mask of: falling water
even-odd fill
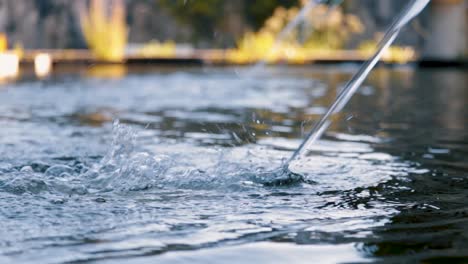
[[[332,115],[341,111],[371,71],[387,48],[391,45],[398,35],[401,29],[412,19],[416,16],[426,7],[430,0],[412,0],[396,18],[390,27],[386,32],[383,38],[379,44],[376,52],[360,69],[347,84],[327,111],[309,133],[302,143],[285,164],[285,168],[289,168],[289,164],[294,160],[303,156],[314,142],[322,136],[331,123],[331,119]]]

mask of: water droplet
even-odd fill
[[[34,172],[34,171],[31,166],[25,166],[23,167],[22,167],[20,171],[23,172]]]
[[[64,176],[71,175],[75,172],[74,169],[68,166],[64,165],[54,165],[46,170],[45,173],[48,176],[53,176],[57,177],[62,175]]]

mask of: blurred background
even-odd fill
[[[308,1],[304,0],[260,0],[256,1],[198,0],[85,0],[76,1],[59,0],[0,0],[0,52],[8,49],[16,52],[19,61],[32,62],[37,54],[45,50],[54,50],[48,52],[51,62],[91,60],[122,62],[128,59],[173,58],[197,59],[203,62],[236,64],[251,63],[260,60],[273,62],[303,63],[321,61],[350,61],[363,60],[369,56],[383,32],[407,1],[403,0],[347,0],[338,6],[334,1],[309,11],[298,27],[280,41],[276,39],[281,30],[291,21]],[[383,60],[400,63],[424,59],[440,61],[465,61],[467,50],[467,3],[462,0],[433,0],[429,8],[401,33],[394,48],[390,50]]]

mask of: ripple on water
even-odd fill
[[[137,146],[137,135],[132,129],[116,122],[114,128],[112,144],[106,155],[98,163],[85,165],[80,162],[75,162],[74,166],[62,164],[49,165],[36,162],[30,166],[24,166],[18,171],[12,171],[13,167],[7,163],[2,163],[0,169],[4,172],[2,189],[15,193],[22,193],[26,192],[37,193],[48,190],[60,191],[82,189],[82,193],[92,192],[125,191],[132,191],[156,188],[219,189],[260,187],[265,185],[274,186],[275,181],[286,183],[318,183],[321,190],[345,190],[361,187],[373,186],[397,176],[404,176],[410,164],[397,162],[393,157],[387,154],[373,152],[371,147],[364,143],[321,141],[310,151],[325,153],[324,155],[306,157],[292,164],[291,169],[298,174],[290,173],[282,169],[283,157],[288,156],[286,152],[270,150],[257,146],[251,146],[247,148],[225,149],[211,149],[192,147],[185,149],[183,144],[166,146],[158,145],[157,151],[143,150]],[[268,145],[293,146],[297,141],[286,143],[284,139],[277,142],[269,140]]]
[[[396,236],[405,237],[405,232],[412,234],[414,245],[408,242],[407,247],[418,251],[417,242],[426,241],[427,226],[439,230],[450,225],[453,232],[463,231],[464,211],[456,209],[445,214],[429,213],[466,197],[458,190],[467,184],[462,174],[443,178],[445,172],[433,171],[395,156],[402,152],[413,153],[407,142],[396,144],[386,139],[367,135],[366,130],[355,135],[330,133],[306,157],[292,165],[293,174],[284,174],[281,169],[284,160],[299,143],[300,121],[320,114],[325,99],[334,97],[325,86],[302,78],[265,78],[248,83],[228,75],[169,74],[158,76],[131,76],[118,81],[90,80],[47,84],[47,88],[31,83],[19,83],[0,91],[0,156],[0,262],[51,263],[103,260],[111,262],[120,257],[124,261],[137,256],[153,256],[154,261],[192,261],[206,262],[251,253],[254,261],[263,261],[330,252],[346,261],[362,262],[363,254],[388,254],[385,250],[395,249],[391,243]],[[431,164],[462,169],[464,162],[455,159],[463,156],[462,137],[456,143],[424,144],[416,155],[432,155]],[[121,124],[112,125],[108,121],[118,117],[133,129]],[[369,105],[380,100],[370,100],[362,103],[366,115]],[[417,199],[411,198],[415,188],[419,188]],[[405,208],[410,212],[406,219],[402,213]],[[435,219],[430,223],[423,223],[430,216]],[[375,89],[373,97],[379,94],[382,89]],[[352,123],[360,116],[353,113]],[[194,89],[187,89],[188,82]],[[443,186],[451,186],[449,192]]]
[[[371,150],[362,144],[323,142],[330,156],[311,156],[295,168],[310,181],[289,182],[275,185],[267,184],[275,181],[274,177],[285,177],[281,174],[270,174],[272,168],[280,168],[286,152],[255,146],[231,149],[183,148],[184,144],[161,147],[159,151],[139,148],[137,134],[131,129],[115,122],[113,142],[108,152],[99,162],[90,165],[86,169],[60,164],[51,165],[41,172],[37,172],[30,167],[6,174],[12,177],[1,185],[0,190],[13,196],[4,195],[3,203],[10,203],[4,209],[7,213],[3,228],[10,235],[2,239],[9,244],[0,251],[25,262],[34,262],[29,256],[33,256],[59,262],[159,254],[170,251],[192,249],[274,239],[314,226],[314,232],[356,232],[355,236],[361,236],[360,230],[384,224],[373,219],[394,213],[394,205],[379,201],[378,196],[365,191],[369,187],[382,185],[396,175],[404,175],[407,166],[394,160],[383,162],[380,156],[370,156]],[[357,187],[363,190],[354,201],[343,200],[346,190],[354,191]],[[340,153],[351,152],[354,145],[357,155],[368,155],[360,159],[341,157]],[[31,253],[16,255],[17,247]],[[184,259],[183,255],[176,254],[176,259]],[[296,252],[299,248],[283,249]],[[52,256],[46,255],[47,251],[55,252]],[[263,246],[251,250],[261,251]],[[212,254],[225,254],[223,250]],[[348,254],[356,254],[350,248]],[[368,205],[361,208],[360,203]],[[56,229],[57,224],[63,228]]]

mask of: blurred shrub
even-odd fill
[[[225,20],[228,15],[227,12],[239,12],[240,19],[239,23],[249,28],[258,29],[274,10],[278,6],[290,7],[298,4],[298,0],[232,0],[158,0],[158,3],[170,11],[178,21],[186,25],[194,30],[193,37],[195,41],[202,40],[209,40],[213,43],[216,42],[216,32],[222,32],[229,35],[233,29],[226,25]],[[233,6],[235,10],[231,10]]]
[[[80,21],[83,34],[88,46],[96,57],[103,60],[115,62],[121,62],[124,58],[127,41],[127,27],[125,17],[125,6],[123,0],[92,0],[88,10],[85,6],[81,6],[80,11]]]
[[[194,39],[213,36],[217,26],[222,22],[224,17],[222,12],[224,0],[159,0],[158,2],[163,6],[169,9],[174,16],[181,22],[191,26],[195,31]]]
[[[5,34],[4,33],[0,33],[0,52],[2,52],[6,51],[8,47],[7,38]]]
[[[144,45],[142,48],[137,51],[137,54],[144,57],[174,57],[176,54],[176,46],[175,42],[171,41],[161,43],[157,41],[153,41]]]
[[[324,5],[320,5],[312,10],[311,10],[306,18],[306,27],[310,28],[310,30],[305,32],[305,36],[302,37],[305,39],[305,46],[309,48],[322,49],[343,49],[352,35],[362,33],[364,30],[364,26],[360,19],[356,16],[351,14],[345,14],[340,6],[334,7],[329,7]]]
[[[283,30],[298,14],[300,9],[296,7],[287,8],[281,7],[276,8],[272,16],[267,19],[261,29],[256,32],[248,32],[238,42],[237,49],[233,50],[228,53],[228,59],[238,63],[245,63],[260,60],[264,60],[271,62],[284,59],[284,60],[298,62],[305,60],[311,53],[319,51],[326,51],[342,49],[353,34],[357,34],[363,32],[364,26],[358,17],[348,14],[344,14],[340,6],[330,7],[326,5],[319,5],[311,10],[307,13],[301,26],[290,32],[289,35],[281,36],[281,39],[277,39]],[[307,4],[308,1],[304,0],[301,3],[301,7]]]

